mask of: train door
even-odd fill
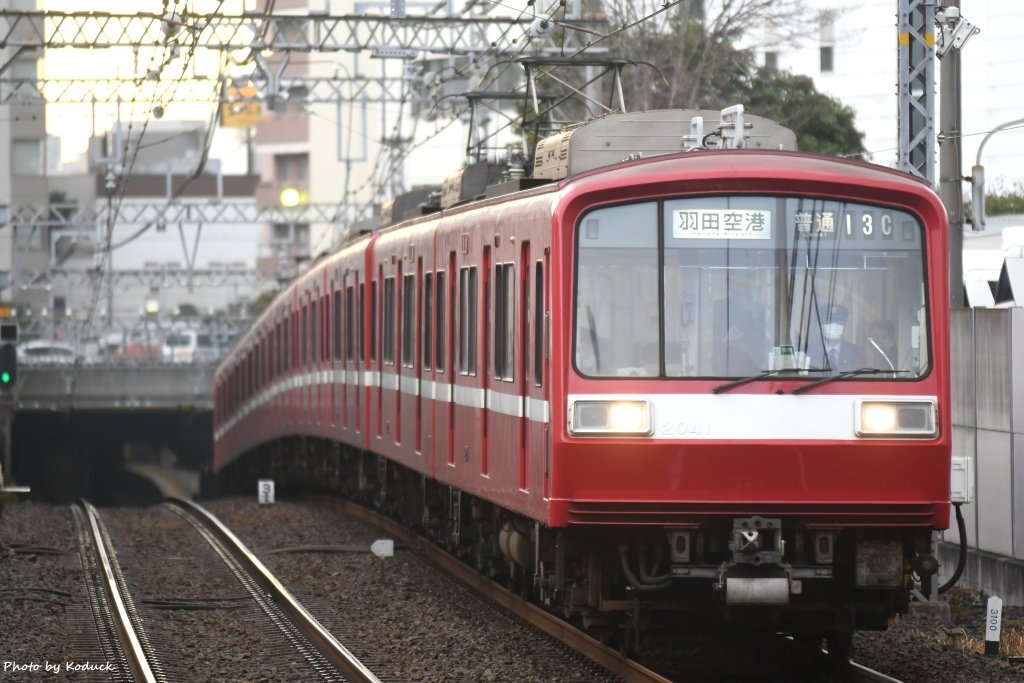
[[[420,322],[424,319],[423,298],[424,283],[423,260],[421,256],[416,260],[415,281],[416,286],[411,297],[411,302],[415,309],[409,331],[412,341],[410,350],[413,388],[414,416],[412,428],[415,454],[424,454],[423,429],[423,419],[424,407],[422,374],[424,369],[422,348],[426,341],[423,335],[424,325]]]
[[[525,490],[527,469],[525,445],[526,395],[523,344],[525,338],[524,315],[528,302],[525,273],[529,267],[530,246],[528,241],[522,243],[511,240],[509,234],[502,234],[494,253],[493,264],[490,270],[490,314],[489,356],[487,396],[487,435],[489,472],[496,488],[502,491]]]
[[[416,334],[417,284],[417,268],[409,267],[402,270],[401,283],[401,295],[399,330],[399,354],[398,371],[400,376],[397,397],[397,421],[396,440],[403,445],[402,454],[413,454],[418,434],[416,420],[418,397],[415,346]]]
[[[455,378],[457,374],[454,357],[457,342],[454,329],[456,299],[455,288],[459,278],[456,268],[456,255],[454,251],[448,253],[435,277],[436,307],[437,315],[434,326],[435,390],[435,423],[434,436],[437,462],[453,468],[455,462],[454,415],[453,402]]]
[[[435,427],[435,416],[440,412],[438,407],[441,397],[438,392],[439,388],[440,374],[435,364],[435,351],[438,311],[437,279],[439,274],[427,269],[422,275],[422,285],[420,301],[421,314],[419,327],[420,343],[420,387],[418,405],[418,414],[417,449],[426,454],[425,465],[430,476],[435,476],[439,451],[440,435]]]
[[[483,407],[480,418],[480,475],[489,476],[491,471],[490,452],[491,401],[489,401],[488,370],[489,366],[491,332],[493,328],[492,322],[491,294],[492,278],[491,274],[492,254],[492,248],[488,245],[483,248],[483,260],[481,269],[483,282],[483,312],[479,319],[483,334],[480,346],[480,362],[479,385],[483,395]]]
[[[324,434],[328,431],[332,415],[331,403],[332,399],[326,379],[327,371],[329,367],[329,346],[328,331],[330,327],[329,309],[328,304],[332,287],[328,281],[317,302],[318,314],[316,371],[315,376],[316,386],[315,399],[317,404],[316,413],[317,423],[320,427],[319,433]]]
[[[327,280],[325,275],[325,288],[318,302],[319,312],[318,346],[317,399],[318,407],[317,414],[321,434],[328,434],[333,420],[333,393],[331,389],[332,384],[328,379],[331,367],[331,346],[330,341],[331,319],[331,309],[329,305],[333,289],[333,280]]]
[[[319,325],[318,315],[319,301],[319,287],[317,287],[309,294],[308,305],[308,327],[306,331],[307,349],[306,378],[306,409],[307,423],[311,428],[307,433],[312,432],[318,420],[318,410],[316,393],[318,389],[318,372],[319,366],[317,355],[319,350],[317,345]]]
[[[299,387],[299,398],[298,407],[300,418],[300,424],[306,425],[308,417],[308,375],[308,333],[310,312],[309,307],[308,295],[302,295],[301,309],[297,342],[299,347],[298,365]]]
[[[529,406],[527,361],[529,357],[529,313],[531,308],[530,257],[530,241],[523,241],[520,246],[520,253],[516,269],[515,284],[518,299],[513,323],[515,327],[511,344],[514,350],[512,357],[513,361],[514,393],[518,398],[517,422],[516,426],[518,449],[516,467],[517,489],[526,490],[531,488],[528,481],[528,468],[531,450],[528,435]]]
[[[344,349],[345,369],[342,387],[345,394],[343,403],[345,412],[344,422],[346,433],[353,435],[360,432],[360,414],[359,410],[361,387],[361,359],[357,353],[357,310],[356,295],[359,290],[358,273],[354,270],[347,273],[344,280]]]
[[[329,388],[332,398],[332,432],[336,433],[342,431],[345,426],[345,416],[344,405],[345,395],[344,374],[345,370],[343,340],[343,301],[344,281],[337,272],[336,277],[332,282],[331,305],[331,367]]]
[[[546,364],[549,320],[548,307],[547,257],[533,259],[527,247],[522,255],[524,266],[525,289],[523,322],[524,330],[521,346],[523,353],[523,385],[524,403],[523,407],[525,439],[520,456],[519,479],[525,483],[523,488],[540,493],[542,498],[548,498],[548,466],[549,412]],[[530,499],[534,502],[540,503],[536,495]]]

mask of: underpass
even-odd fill
[[[4,394],[1,411],[5,437],[4,468],[18,484],[30,486],[36,498],[60,503],[83,497],[102,503],[145,503],[163,493],[198,496],[203,490],[212,456],[212,413],[211,388],[215,365],[132,363],[108,364],[22,365],[14,390]]]

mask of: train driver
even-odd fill
[[[818,307],[818,319],[822,335],[822,342],[819,348],[812,348],[810,355],[811,367],[826,368],[834,372],[845,372],[863,367],[863,354],[860,348],[854,343],[843,338],[849,317],[849,312],[846,306],[839,304],[827,304]]]

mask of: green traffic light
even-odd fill
[[[11,380],[11,376],[8,371],[0,372],[0,383],[5,384],[9,384]]]

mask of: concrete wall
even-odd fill
[[[973,459],[974,477],[973,502],[962,507],[966,525],[967,543],[972,552],[962,583],[1000,595],[1007,604],[1024,604],[1024,309],[958,309],[951,313],[953,455],[968,455]],[[956,565],[956,546],[942,548],[943,576],[951,575]],[[942,535],[947,543],[960,545],[960,536],[955,526]]]

